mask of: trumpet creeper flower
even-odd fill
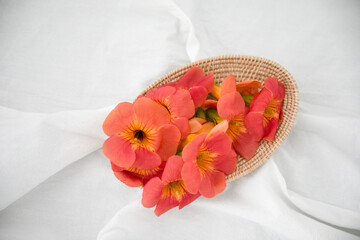
[[[188,121],[195,113],[195,108],[190,94],[188,90],[182,89],[177,89],[171,86],[161,86],[150,90],[146,93],[146,97],[150,98],[161,105],[166,108],[170,115],[170,123],[176,126],[180,130],[182,139],[186,137],[190,133],[190,129]]]
[[[144,169],[139,166],[138,167],[135,163],[134,165],[130,167],[124,168],[119,167],[111,163],[112,169],[116,178],[130,187],[139,187],[143,186],[151,179],[158,176],[161,176],[163,170],[166,163],[165,161],[162,161],[160,165],[156,167],[148,169]]]
[[[176,153],[177,146],[180,140],[180,133],[176,126],[170,125],[170,115],[168,111],[159,104],[148,98],[144,97],[137,99],[134,104],[124,102],[119,104],[112,110],[103,123],[103,131],[110,137],[104,142],[103,151],[106,157],[110,159],[111,163],[116,166],[122,168],[129,168],[135,166],[140,169],[152,169],[158,167],[162,161],[166,161],[168,157]]]
[[[186,145],[190,142],[198,135],[201,133],[205,132],[208,133],[214,128],[214,123],[212,122],[206,122],[206,120],[202,118],[191,118],[193,119],[189,120],[190,129],[191,129],[190,133],[186,138],[181,141],[178,147],[178,152],[181,152]]]
[[[259,88],[261,88],[261,82],[253,80],[244,80],[246,81],[242,81],[237,84],[236,85],[236,90],[241,94],[245,94],[250,96],[254,96],[259,92]]]
[[[235,150],[239,155],[248,160],[251,159],[256,152],[259,146],[258,142],[249,134],[248,130],[245,126],[245,117],[248,111],[249,110],[245,107],[245,103],[239,92],[237,92],[236,87],[236,81],[234,75],[230,75],[225,78],[221,86],[221,96],[218,102],[217,107],[218,113],[221,118],[227,120],[229,126],[226,132],[229,137],[231,138],[233,146]]]
[[[245,119],[245,125],[249,131],[249,132],[257,141],[263,138],[270,141],[274,140],[277,128],[279,124],[279,118],[281,118],[282,101],[283,101],[285,94],[285,90],[283,84],[279,82],[277,78],[265,78],[265,84],[264,88],[260,91],[250,103],[250,111],[247,115]]]
[[[226,184],[225,175],[232,173],[235,170],[237,161],[237,156],[231,145],[231,140],[224,132],[227,128],[227,122],[223,121],[211,130],[209,134],[205,133],[205,132],[198,135],[184,147],[182,155],[185,162],[181,173],[185,186],[189,192],[194,194],[198,192],[206,198],[211,198],[224,191]]]
[[[214,76],[212,72],[207,75],[205,73],[200,67],[193,66],[177,81],[166,85],[177,87],[176,88],[184,89],[188,90],[191,96],[193,101],[196,108],[201,106],[205,100],[208,94],[212,91],[214,84]]]
[[[154,213],[158,216],[175,207],[179,206],[179,210],[180,209],[197,199],[201,195],[198,193],[192,194],[188,192],[181,177],[181,170],[184,163],[183,159],[179,156],[172,156],[167,160],[165,168],[162,174],[161,178],[157,177],[152,178],[144,187],[142,202],[143,206],[149,208],[156,206]]]

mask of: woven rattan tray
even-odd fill
[[[263,58],[237,55],[228,55],[209,58],[194,62],[174,70],[160,78],[147,88],[142,94],[154,87],[178,80],[191,66],[200,66],[206,73],[213,72],[215,78],[215,82],[220,83],[227,75],[232,74],[236,77],[237,81],[252,80],[257,80],[263,83],[264,80],[269,77],[277,77],[280,82],[284,84],[285,90],[285,97],[283,103],[283,120],[278,129],[274,141],[270,142],[265,140],[261,140],[259,148],[253,158],[247,161],[241,157],[238,158],[237,167],[233,173],[227,176],[227,182],[230,182],[243,176],[251,172],[263,164],[278,148],[288,135],[294,123],[297,112],[299,100],[298,88],[295,81],[289,72],[285,68],[274,62]]]

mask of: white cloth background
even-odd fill
[[[1,0],[0,5],[0,210],[0,239],[97,239],[101,240],[124,239],[240,239],[360,239],[360,140],[358,135],[360,131],[360,0],[276,1],[174,1],[162,0],[152,1],[46,0],[19,1]],[[298,84],[300,92],[300,105],[296,123],[287,140],[263,167],[229,185],[224,193],[212,199],[201,198],[181,211],[173,210],[160,217],[155,217],[152,210],[141,207],[141,190],[126,187],[113,176],[109,162],[102,154],[101,147],[106,137],[101,130],[102,121],[115,104],[122,101],[132,101],[145,87],[168,71],[195,60],[225,54],[238,54],[265,57],[280,63],[291,72]]]

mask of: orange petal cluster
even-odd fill
[[[113,172],[117,179],[130,187],[143,187],[142,205],[149,208],[155,207],[155,214],[158,216],[175,207],[182,208],[201,196],[211,198],[224,191],[226,187],[226,175],[231,174],[236,168],[238,155],[248,160],[252,158],[258,149],[259,141],[263,138],[269,141],[273,140],[280,120],[282,103],[285,94],[283,85],[275,78],[265,79],[265,87],[260,90],[261,82],[250,80],[237,82],[233,75],[226,76],[221,85],[214,83],[214,75],[210,73],[206,74],[200,67],[192,67],[177,81],[151,89],[143,96],[139,96],[134,103],[123,102],[117,105],[109,114],[103,124],[103,131],[108,137],[103,146],[104,155],[110,160]]]

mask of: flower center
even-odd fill
[[[162,197],[165,198],[174,198],[178,201],[181,201],[184,196],[186,193],[186,189],[183,180],[179,180],[168,183],[163,189],[162,192]]]
[[[279,116],[278,109],[280,108],[282,101],[281,103],[281,99],[271,99],[271,100],[268,104],[265,110],[264,109],[263,119],[263,123],[265,127],[271,119],[272,121],[272,118],[278,118]]]
[[[236,137],[242,134],[247,132],[247,131],[244,124],[244,115],[242,114],[240,114],[229,121],[229,127],[226,133],[232,140],[236,139]]]
[[[146,136],[145,132],[144,132],[141,130],[136,130],[134,133],[134,138],[140,141],[143,141],[144,138],[146,138]]]
[[[141,169],[133,167],[130,167],[125,169],[125,171],[131,172],[133,174],[139,177],[145,179],[143,178],[148,178],[156,175],[156,174],[162,169],[158,167],[151,169]]]
[[[126,139],[132,144],[134,148],[138,148],[138,147],[142,148],[146,148],[147,150],[154,151],[155,145],[154,147],[156,137],[156,133],[155,129],[153,129],[149,128],[138,122],[133,122],[128,128],[121,133],[119,134],[122,136]]]
[[[202,176],[206,174],[207,172],[211,172],[215,169],[213,164],[213,160],[215,156],[206,149],[204,148],[200,148],[200,150],[197,156],[196,162]]]
[[[137,145],[139,147],[144,148],[148,148],[150,143],[149,138],[146,132],[142,130],[138,129],[134,130],[133,129],[132,136],[133,134],[132,139],[130,142]]]

